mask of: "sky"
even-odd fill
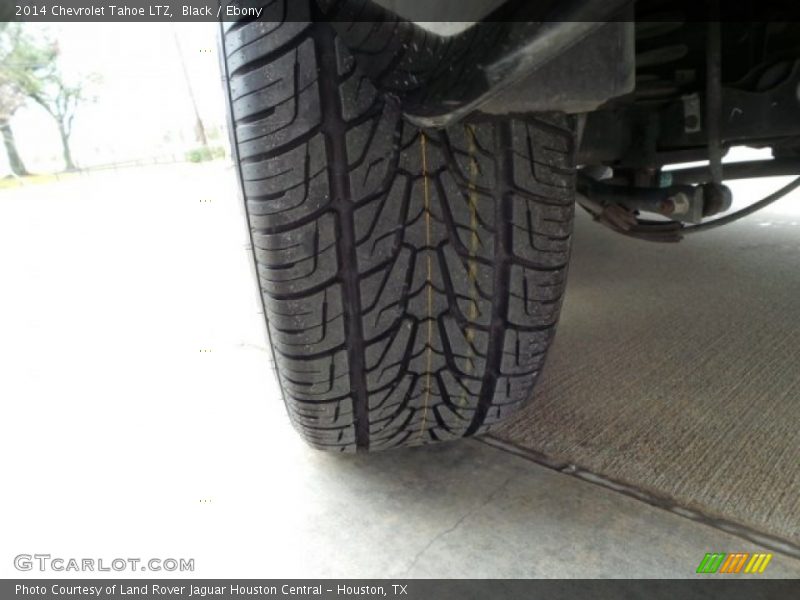
[[[213,23],[66,23],[49,25],[27,24],[36,33],[45,32],[59,43],[60,65],[68,80],[81,80],[92,74],[99,75],[101,82],[89,88],[96,101],[79,107],[74,121],[72,146],[74,158],[80,167],[175,153],[182,155],[189,148],[197,145],[194,139],[194,114],[175,43],[175,34],[179,40],[200,113],[207,129],[224,126],[226,116],[221,76],[217,56],[217,25]],[[62,168],[61,147],[55,122],[39,106],[31,105],[19,110],[11,122],[22,158],[32,172],[48,172]],[[9,172],[4,151],[0,153],[0,177]],[[228,140],[224,136],[219,144],[226,145]]]

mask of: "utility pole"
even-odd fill
[[[204,126],[201,118],[198,109],[193,89],[186,65],[178,34],[174,24],[171,24],[172,31],[177,53],[182,70],[188,93],[193,109],[195,116],[195,135],[197,141],[207,148],[208,142]]]

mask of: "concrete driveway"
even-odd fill
[[[333,456],[312,451],[301,444],[287,421],[271,371],[232,168],[219,164],[165,166],[71,177],[60,182],[0,190],[0,399],[0,476],[7,485],[0,501],[0,577],[20,576],[11,563],[17,553],[47,552],[55,556],[194,558],[198,577],[691,577],[706,552],[760,551],[754,543],[474,440],[369,456]],[[776,553],[764,577],[800,577],[800,560]]]

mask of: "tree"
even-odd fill
[[[20,68],[20,47],[23,42],[20,28],[18,24],[0,23],[0,78],[0,131],[11,171],[18,176],[24,176],[29,174],[16,147],[16,142],[11,125],[11,120],[15,113],[25,102],[25,96],[15,82],[17,78],[9,71]]]
[[[24,104],[24,96],[9,83],[0,77],[0,129],[10,168],[13,174],[20,176],[28,175],[29,173],[22,160],[16,146],[16,142],[11,125],[10,121],[17,109]]]
[[[31,36],[24,35],[20,27],[14,27],[9,38],[12,60],[4,61],[0,69],[0,82],[4,78],[9,82],[9,86],[23,96],[36,102],[55,120],[59,131],[62,147],[62,152],[66,170],[76,170],[70,147],[70,140],[75,112],[80,103],[87,100],[84,88],[84,83],[92,80],[91,76],[83,82],[69,82],[59,68],[57,61],[59,54],[58,45],[43,35],[35,39]]]
[[[51,115],[57,124],[62,145],[62,152],[66,170],[71,171],[76,169],[72,156],[69,142],[72,131],[72,125],[76,108],[85,98],[82,84],[67,84],[58,70],[54,69],[40,84],[37,89],[29,91],[29,96]]]
[[[196,139],[203,147],[208,148],[208,142],[205,127],[201,118],[199,112],[195,97],[194,91],[186,65],[183,52],[177,31],[173,23],[172,28],[173,37],[176,48],[177,54],[182,70],[184,79],[189,97],[193,108],[195,119],[195,135]]]
[[[83,82],[69,83],[58,67],[57,60],[59,49],[56,43],[45,39],[40,45],[29,48],[29,63],[37,65],[35,76],[25,76],[20,78],[19,83],[23,93],[38,104],[56,121],[62,146],[62,152],[66,171],[76,170],[70,147],[70,140],[75,112],[79,104],[86,99]]]

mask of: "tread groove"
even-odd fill
[[[357,269],[357,257],[354,245],[346,243],[355,238],[354,227],[354,208],[352,203],[349,182],[340,165],[348,165],[347,149],[344,140],[346,126],[339,103],[337,90],[334,35],[332,30],[324,25],[314,24],[314,31],[319,33],[319,43],[316,49],[320,70],[321,106],[326,145],[332,165],[329,169],[329,181],[334,198],[332,202],[339,218],[338,223],[341,235],[337,237],[337,245],[340,256],[340,275],[347,300],[345,308],[345,319],[348,341],[348,360],[351,390],[353,394],[355,439],[356,449],[369,450],[369,423],[367,389],[365,374],[363,341],[364,337],[362,328],[359,283]]]

